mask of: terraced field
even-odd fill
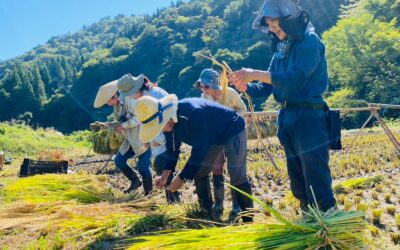
[[[0,172],[0,248],[5,249],[109,249],[120,248],[143,249],[246,249],[269,248],[274,229],[282,227],[282,222],[273,212],[264,210],[260,204],[256,206],[256,223],[249,225],[236,225],[227,222],[231,196],[226,192],[226,207],[223,220],[216,223],[204,219],[195,203],[197,198],[192,183],[186,183],[183,192],[183,205],[166,205],[162,191],[154,191],[148,198],[139,193],[127,194],[121,192],[129,183],[114,167],[112,162],[107,163],[95,161],[108,160],[108,156],[92,155],[86,158],[90,145],[72,140],[71,145],[63,148],[53,144],[42,146],[65,151],[65,156],[72,159],[69,175],[48,175],[18,178],[17,174],[23,156],[15,154],[13,163]],[[334,187],[339,209],[346,211],[359,211],[365,214],[366,225],[362,231],[363,240],[355,244],[368,245],[389,249],[399,249],[400,239],[400,159],[387,137],[377,129],[364,131],[346,155],[344,151],[331,152],[331,168],[335,181]],[[285,167],[285,160],[283,152],[276,138],[272,137],[269,149],[281,170],[276,171],[260,151],[255,141],[250,141],[248,161],[249,174],[253,186],[254,196],[275,210],[293,226],[300,221],[299,205],[290,193]],[[345,131],[343,139],[344,147],[348,146],[354,135],[354,131]],[[39,154],[35,151],[27,151],[31,158]],[[400,130],[395,127],[395,134],[399,138]],[[187,154],[178,163],[182,166]],[[46,140],[47,135],[44,131],[42,137]],[[79,146],[79,150],[74,150],[75,144]]]

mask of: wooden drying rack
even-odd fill
[[[369,103],[367,107],[345,108],[339,108],[341,114],[345,114],[353,112],[363,112],[368,111],[371,113],[368,119],[364,123],[355,136],[346,150],[345,153],[347,153],[354,143],[360,134],[360,133],[368,124],[374,116],[396,149],[400,156],[400,144],[392,132],[388,127],[381,117],[378,112],[381,109],[393,109],[400,110],[400,105],[384,104],[373,103]],[[268,111],[264,112],[254,112],[253,116],[249,111],[244,116],[246,120],[250,121],[252,116],[261,120],[268,119],[276,119],[278,115],[278,111]]]

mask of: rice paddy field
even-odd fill
[[[271,137],[268,147],[280,170],[275,170],[255,140],[249,140],[248,157],[248,173],[252,182],[255,201],[255,223],[246,225],[228,222],[230,206],[230,193],[226,186],[224,218],[214,223],[204,217],[196,204],[197,197],[192,183],[186,183],[182,191],[183,205],[166,205],[163,192],[156,189],[149,197],[144,197],[141,192],[126,194],[122,192],[128,185],[127,179],[116,170],[108,155],[98,155],[89,150],[91,146],[85,133],[66,136],[50,131],[0,124],[0,146],[14,161],[0,172],[0,249],[336,249],[400,249],[400,157],[387,137],[379,127],[364,130],[347,153],[343,150],[331,152],[330,164],[334,182],[334,190],[339,208],[324,215],[315,208],[306,214],[299,213],[299,205],[290,192],[283,151],[276,137]],[[61,152],[70,161],[69,174],[53,174],[19,178],[18,173],[23,157],[39,158],[45,150]],[[356,131],[343,131],[343,143],[346,150],[354,137]],[[390,125],[396,137],[400,139],[400,126]],[[178,163],[181,168],[187,158],[189,148]]]

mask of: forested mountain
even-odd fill
[[[271,56],[266,35],[250,27],[263,0],[192,0],[187,2],[180,1],[172,2],[170,7],[158,11],[150,16],[117,16],[113,18],[105,18],[94,24],[82,28],[79,32],[51,38],[47,43],[36,47],[22,56],[0,63],[0,121],[16,118],[27,120],[33,125],[52,126],[64,132],[87,128],[90,122],[97,119],[104,119],[111,111],[106,108],[94,111],[92,104],[99,86],[107,82],[118,78],[128,72],[136,75],[143,73],[168,91],[176,94],[180,97],[199,96],[198,92],[192,89],[192,85],[203,68],[212,66],[210,62],[198,56],[209,51],[219,60],[225,60],[234,70],[243,67],[267,68]],[[369,99],[379,101],[380,95],[364,95],[369,89],[362,90],[364,85],[379,90],[381,80],[391,78],[387,82],[398,86],[399,70],[399,28],[397,18],[399,14],[399,0],[326,0],[303,0],[303,6],[311,12],[312,20],[319,34],[331,29],[323,36],[327,43],[328,60],[331,66],[332,90],[350,89],[351,94],[346,93],[344,99]],[[364,43],[368,43],[371,47],[367,54],[361,59],[351,53],[363,53]],[[357,74],[348,74],[352,65],[362,63]],[[350,7],[342,8],[342,18],[334,28],[329,29],[336,24],[343,3]],[[332,99],[337,102],[343,97],[343,93]],[[360,32],[370,31],[374,39]],[[379,59],[382,53],[390,58]],[[391,88],[391,94],[400,94]],[[351,86],[361,84],[357,90]],[[380,60],[378,66],[374,60]],[[362,83],[357,80],[362,77]],[[380,37],[386,38],[381,42]],[[378,71],[379,75],[372,75]]]

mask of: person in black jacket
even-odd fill
[[[185,143],[192,146],[191,155],[181,172],[172,180],[167,189],[174,192],[181,188],[186,180],[194,180],[201,208],[210,214],[213,204],[209,176],[216,158],[224,149],[228,162],[227,166],[231,185],[248,193],[252,193],[246,170],[247,145],[245,121],[238,113],[220,104],[199,98],[187,98],[179,101],[175,95],[170,95],[159,100],[148,96],[139,98],[134,108],[138,119],[142,123],[139,133],[139,138],[144,142],[151,141],[159,132],[163,131],[166,137],[167,151],[163,154],[168,161],[161,177],[156,180],[156,186],[160,188],[165,187],[168,177],[175,169],[180,152],[181,143]],[[253,201],[238,192],[234,192],[242,212],[253,208]],[[245,223],[253,220],[251,215],[241,217]]]

